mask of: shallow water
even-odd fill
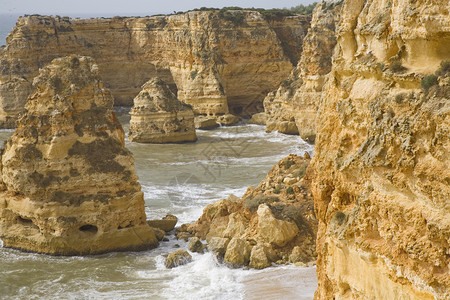
[[[171,235],[168,242],[162,242],[159,248],[149,251],[116,253],[87,257],[56,257],[27,253],[5,248],[0,248],[0,299],[13,299],[59,298],[66,299],[104,299],[119,298],[128,299],[251,299],[311,299],[316,286],[315,268],[300,268],[292,266],[275,267],[263,270],[230,269],[219,264],[211,254],[193,254],[193,263],[169,270],[164,267],[164,255],[179,247],[186,248],[187,244]],[[193,222],[200,216],[205,206],[233,194],[241,197],[248,186],[257,184],[263,179],[274,164],[290,153],[301,154],[308,152],[312,155],[313,148],[296,136],[289,136],[277,133],[265,133],[263,125],[241,125],[230,127],[221,127],[212,131],[197,131],[198,139],[197,143],[156,145],[132,143],[127,140],[126,145],[134,154],[136,168],[145,197],[147,218],[160,218],[169,213],[176,215],[182,223]],[[126,109],[117,109],[118,117],[127,132],[129,119]],[[13,131],[1,130],[0,140],[5,140]]]

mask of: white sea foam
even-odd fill
[[[242,299],[244,285],[241,283],[244,277],[244,271],[230,269],[218,263],[212,254],[208,253],[201,255],[193,253],[193,262],[170,270],[174,278],[168,283],[167,287],[162,290],[161,295],[168,299]]]

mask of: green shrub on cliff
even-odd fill
[[[290,195],[294,194],[295,193],[293,188],[294,187],[290,186],[286,189],[286,193]]]
[[[301,4],[302,5],[294,6],[296,7],[291,7],[291,11],[297,14],[307,15],[311,15],[314,9],[317,4],[317,2],[315,2],[311,4],[306,6]]]
[[[279,19],[286,16],[293,16],[297,14],[306,15],[311,15],[314,9],[317,4],[317,1],[309,5],[299,5],[294,7],[288,8],[279,9],[275,8],[273,9],[253,8],[244,8],[235,6],[229,7],[223,7],[222,9],[207,7],[203,7],[191,10],[189,11],[219,11],[219,17],[227,20],[231,22],[236,25],[240,25],[244,20],[244,16],[242,13],[238,14],[231,13],[231,11],[240,11],[245,10],[252,11],[256,11],[263,15],[264,18],[268,20]],[[185,12],[178,11],[176,14],[181,14]]]
[[[447,61],[442,61],[440,64],[440,68],[437,70],[435,74],[438,76],[444,76],[450,72],[450,60],[445,60]]]
[[[244,201],[245,207],[251,211],[252,213],[256,211],[258,208],[260,204],[265,204],[269,203],[278,202],[279,200],[279,198],[275,196],[259,195],[253,198],[250,197],[245,199]]]
[[[242,12],[240,11],[232,11],[235,10],[241,10],[241,8],[233,7],[233,9],[228,8],[224,8],[220,10],[218,14],[219,18],[232,22],[235,26],[237,26],[243,23],[244,19],[244,16]]]
[[[401,61],[395,61],[390,65],[389,69],[394,73],[400,73],[405,71],[407,69],[403,66],[402,65]]]
[[[427,75],[429,76],[425,76],[421,81],[421,87],[425,90],[423,91],[428,92],[429,88],[433,86],[438,84],[437,78],[439,78],[435,75]]]

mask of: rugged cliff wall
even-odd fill
[[[295,16],[269,22],[259,13],[254,11],[229,11],[226,18],[217,11],[196,11],[178,15],[139,18],[83,19],[37,16],[21,17],[7,39],[7,47],[0,49],[0,120],[4,126],[13,126],[15,117],[22,111],[27,96],[31,91],[31,81],[41,67],[57,57],[73,54],[87,55],[96,59],[106,87],[111,89],[117,105],[132,105],[132,100],[138,93],[142,84],[154,77],[160,77],[178,92],[178,98],[192,105],[197,114],[210,114],[237,113],[254,110],[262,101],[267,93],[277,87],[281,81],[287,77],[292,68],[291,61],[296,62],[301,51],[301,43],[309,25],[309,16]],[[233,14],[241,18],[239,22],[233,21]]]
[[[332,53],[336,43],[335,28],[339,20],[341,6],[340,2],[333,3],[321,2],[316,7],[314,11],[309,31],[303,42],[303,49],[300,61],[287,80],[283,81],[276,91],[269,93],[264,101],[264,109],[267,116],[266,125],[267,131],[271,131],[276,130],[283,133],[292,134],[299,134],[303,139],[313,142],[315,138],[315,123],[322,90],[325,81],[325,77],[331,70],[331,63]]]
[[[317,245],[318,256],[317,269],[319,281],[315,299],[450,299],[450,131],[450,22],[448,1],[402,0],[398,1],[380,0],[345,0],[342,5],[340,21],[336,29],[337,43],[333,58],[333,67],[324,89],[318,115],[315,153],[311,164],[314,170],[313,191],[319,226]]]
[[[18,122],[18,127],[2,151],[0,170],[0,234],[5,246],[43,253],[62,255],[80,255],[122,250],[137,250],[155,247],[158,243],[153,231],[146,222],[143,194],[140,189],[131,152],[124,147],[124,132],[113,111],[113,99],[110,92],[102,87],[102,83],[98,75],[98,66],[88,57],[72,56],[53,60],[50,65],[43,68],[33,82],[36,91],[28,100],[25,112]]]

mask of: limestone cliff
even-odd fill
[[[317,227],[317,220],[314,214],[312,194],[310,188],[310,176],[305,175],[310,159],[308,154],[303,158],[293,155],[288,156],[275,165],[264,180],[256,187],[250,187],[241,199],[232,195],[228,198],[207,206],[199,220],[186,229],[192,233],[208,242],[208,249],[214,253],[227,264],[235,267],[248,265],[253,268],[259,269],[269,267],[273,263],[282,264],[290,262],[302,265],[315,261],[316,257],[315,248],[315,242]]]
[[[13,127],[15,118],[22,110],[26,99],[25,95],[30,93],[32,78],[37,75],[39,69],[56,57],[74,54],[87,55],[96,59],[106,87],[111,89],[116,105],[132,105],[132,99],[139,93],[141,85],[154,77],[159,77],[169,84],[180,100],[192,105],[196,114],[252,113],[257,110],[268,91],[273,90],[292,70],[292,61],[296,62],[301,50],[301,43],[309,25],[309,16],[292,16],[269,22],[257,11],[230,11],[226,13],[239,18],[240,22],[234,22],[217,11],[193,11],[184,14],[136,18],[119,18],[75,19],[34,15],[21,17],[7,39],[7,45],[0,50],[0,120],[4,127]]]
[[[288,134],[299,134],[304,139],[310,142],[314,142],[316,132],[315,128],[316,116],[326,75],[331,71],[331,59],[333,50],[336,44],[335,28],[339,20],[341,5],[340,3],[329,3],[321,1],[315,8],[311,22],[311,26],[303,42],[303,50],[300,61],[296,67],[291,73],[288,79],[284,80],[276,91],[269,93],[264,101],[264,111],[267,116],[266,125],[266,130],[269,132],[275,130]]]
[[[312,186],[319,225],[317,245],[318,257],[317,268],[319,284],[315,299],[450,299],[450,293],[450,101],[450,22],[448,1],[402,0],[398,1],[376,0],[345,0],[342,5],[339,25],[336,29],[337,43],[333,58],[333,67],[325,86],[318,113],[316,146],[312,163],[314,177]]]
[[[130,124],[130,130],[128,136],[131,141],[145,143],[163,143],[192,142],[197,140],[194,123],[194,114],[190,106],[178,100],[167,85],[160,78],[154,78],[143,85],[141,92],[135,97],[133,106],[130,112],[131,117]]]
[[[124,132],[113,112],[113,99],[110,92],[102,87],[96,64],[89,57],[72,56],[53,60],[51,64],[43,68],[33,82],[35,92],[29,99],[12,137],[8,139],[1,157],[0,234],[5,246],[36,252],[61,255],[95,254],[110,251],[148,249],[158,245],[153,230],[147,225],[144,209],[144,201],[134,166],[134,162],[131,152],[124,147]]]

